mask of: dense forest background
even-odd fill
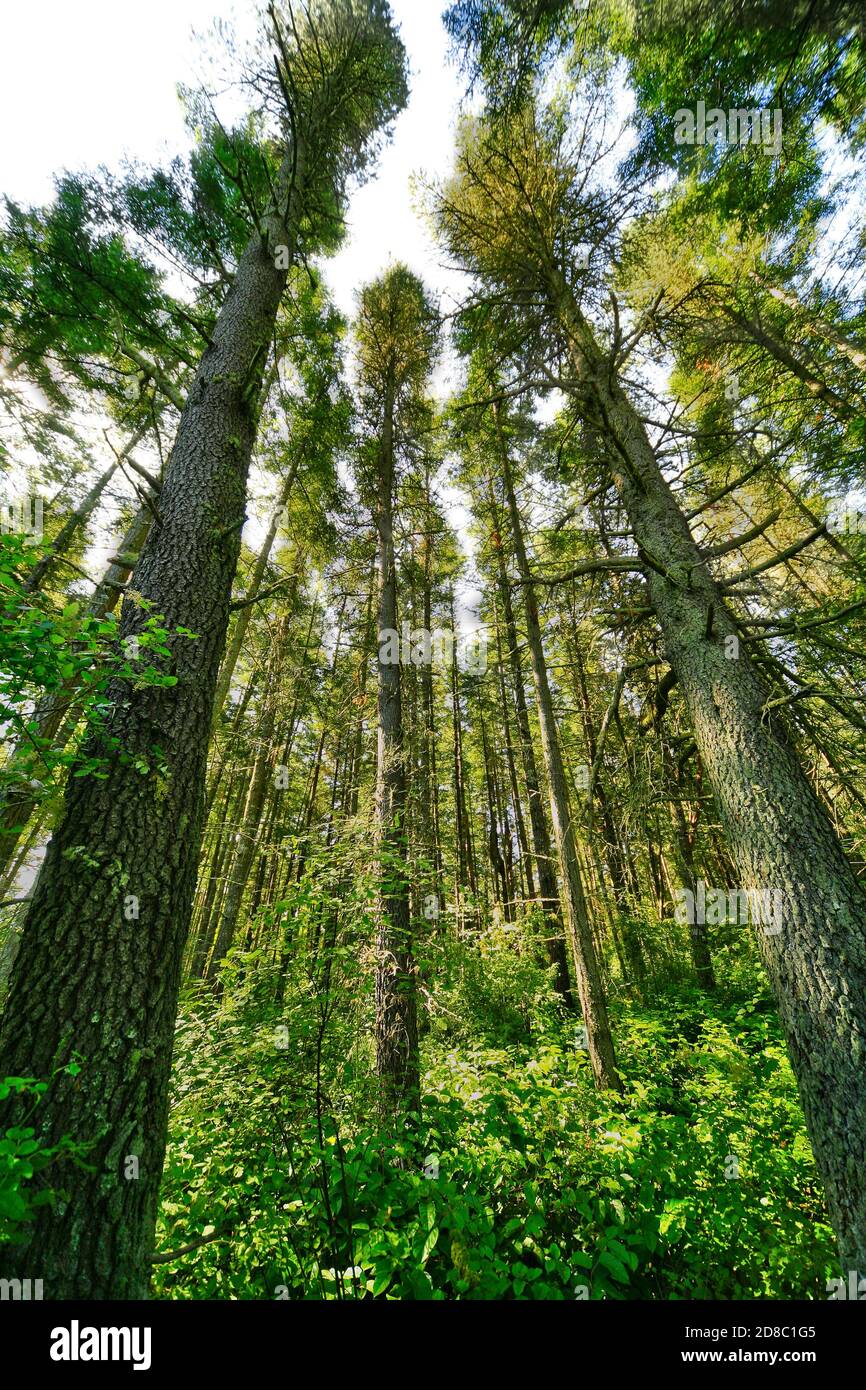
[[[203,82],[181,86],[189,151],[167,165],[62,171],[45,207],[4,200],[0,220],[0,992],[0,1274],[43,1282],[45,1298],[517,1300],[843,1298],[866,1275],[865,488],[866,348],[864,184],[866,61],[859,4],[773,0],[456,0],[443,17],[466,97],[447,178],[417,177],[413,203],[463,290],[450,304],[403,261],[359,285],[350,321],[329,292],[326,265],[344,243],[351,206],[409,98],[407,57],[386,0],[275,0],[258,14],[254,39],[219,23],[202,48]]]

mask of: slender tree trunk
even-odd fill
[[[463,897],[467,887],[474,900],[478,896],[478,885],[468,803],[468,793],[464,752],[459,673],[455,642],[455,655],[451,665],[451,685],[454,755],[455,801],[455,837],[457,868],[456,881],[456,903],[458,926],[463,924]],[[452,633],[455,633],[455,619],[454,600],[452,591],[450,611]],[[477,924],[477,910],[473,907],[472,920]]]
[[[550,836],[545,815],[525,692],[523,668],[510,584],[494,497],[490,492],[495,527],[494,536],[499,592],[504,615],[524,775],[526,785],[540,899],[545,919],[544,943],[549,962],[555,969],[554,984],[557,992],[569,1008],[575,1008],[575,999],[570,980],[565,936],[560,911],[559,893]]]
[[[493,406],[495,422],[518,571],[522,582],[528,642],[535,686],[542,746],[550,793],[551,820],[561,868],[566,916],[576,983],[588,1041],[588,1052],[596,1083],[600,1088],[621,1089],[599,965],[587,912],[580,872],[565,773],[542,642],[538,609],[504,435],[498,406]]]
[[[670,750],[665,742],[664,747],[664,758],[667,775],[672,788],[671,804],[672,818],[672,843],[674,858],[682,887],[695,898],[697,887],[692,838],[680,795],[682,788],[682,778],[678,776]],[[698,983],[704,990],[713,991],[716,984],[705,923],[695,921],[689,924],[689,939],[693,965]]]
[[[635,903],[631,900],[620,846],[600,769],[595,789],[600,811],[604,850],[617,914],[616,924],[628,963],[628,977],[631,983],[639,991],[647,972],[641,943],[634,920]],[[571,645],[577,692],[580,704],[588,757],[591,765],[595,765],[598,746],[584,663],[577,635]],[[591,818],[593,809],[590,805],[589,812]]]
[[[380,454],[376,522],[378,537],[378,724],[376,814],[382,875],[378,911],[376,991],[376,1065],[381,1087],[381,1102],[386,1114],[420,1109],[420,1091],[415,970],[412,949],[405,827],[406,800],[400,662],[389,649],[384,634],[398,633],[397,580],[393,530],[394,458],[394,400],[390,392],[386,395]]]
[[[74,510],[51,543],[50,547],[30,572],[24,586],[25,591],[31,593],[38,591],[58,560],[66,555],[78,533],[95,511],[105,490],[118,468],[121,459],[127,455],[146,431],[142,427],[128,442],[119,458],[114,460],[100,476],[78,506]]]
[[[526,897],[533,900],[536,896],[529,841],[518,778],[512,733],[512,711],[507,696],[505,674],[498,614],[495,620],[497,652],[497,679],[503,725],[506,761],[515,819],[515,824],[520,854],[520,865]]]
[[[12,888],[28,857],[38,843],[42,830],[44,815],[41,809],[31,820],[27,832],[17,850],[16,854],[8,865],[4,875],[0,880],[0,898],[6,898]]]
[[[245,606],[239,610],[232,637],[227,647],[220,669],[214,703],[214,712],[217,717],[225,704],[253,611],[253,601],[260,592],[280,523],[280,514],[287,502],[299,468],[299,459],[295,459],[281,489],[276,507],[252,572],[245,597]]]
[[[423,778],[425,794],[426,825],[428,833],[427,847],[431,856],[437,911],[440,905],[442,865],[440,838],[440,819],[436,751],[436,725],[432,660],[422,665],[419,670],[423,728],[422,742]],[[430,534],[425,534],[423,540],[422,584],[423,588],[423,627],[428,634],[432,634],[432,546]],[[428,459],[425,463],[425,525],[431,524],[430,467]]]
[[[192,936],[193,942],[189,971],[191,979],[203,979],[213,943],[212,922],[215,908],[222,900],[221,887],[226,864],[233,845],[232,831],[235,824],[235,812],[241,809],[236,805],[241,784],[240,773],[234,773],[229,781],[221,803],[221,818],[209,862],[205,892],[201,899],[197,920],[194,920]],[[204,862],[199,872],[199,885],[204,879]]]
[[[373,604],[376,580],[376,559],[374,554],[373,564],[370,572],[367,591],[367,601],[360,641],[360,650],[355,681],[357,691],[353,702],[357,709],[347,772],[348,796],[345,812],[349,819],[357,814],[360,794],[360,785],[363,763],[365,711],[374,635],[373,618]]]
[[[774,298],[802,316],[805,323],[809,329],[831,343],[840,352],[862,371],[866,371],[866,350],[862,345],[842,334],[836,326],[804,305],[796,295],[780,287],[771,284],[756,274],[752,277]]]
[[[757,321],[744,315],[727,305],[721,305],[725,315],[744,334],[771,356],[805,386],[810,395],[830,408],[838,418],[847,419],[857,414],[856,406],[850,403],[822,379],[787,347]]]
[[[223,904],[219,928],[206,973],[206,980],[213,985],[217,984],[219,968],[233,943],[244,894],[261,833],[261,819],[273,771],[273,740],[280,683],[279,676],[284,653],[286,623],[281,621],[276,627],[269,665],[267,685],[264,694],[260,725],[257,731],[257,747],[245,805],[238,832],[234,856],[229,869],[228,885]]]
[[[510,922],[512,918],[511,895],[506,865],[500,845],[500,814],[499,799],[480,691],[477,706],[483,754],[488,817],[488,852],[494,880],[494,899],[498,899],[505,922]]]

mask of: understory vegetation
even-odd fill
[[[232,966],[244,978],[230,1010],[216,1009],[208,995],[193,991],[181,1002],[173,1103],[153,1294],[168,1298],[411,1299],[735,1299],[823,1297],[837,1255],[773,1001],[755,982],[754,967],[731,964],[712,999],[683,981],[654,984],[643,1002],[611,998],[625,1093],[616,1100],[595,1090],[579,1030],[564,1014],[522,930],[497,928],[468,941],[430,942],[418,962],[422,977],[437,981],[425,998],[421,1045],[423,1122],[397,1134],[370,1121],[376,1110],[372,1003],[352,947],[337,952],[329,997],[316,976],[295,967],[278,987],[272,964],[259,951],[237,957]],[[173,1259],[164,1257],[185,1246],[191,1230],[214,1236],[207,1244]]]
[[[864,8],[844,0],[452,0],[441,17],[435,0],[244,0],[237,23],[213,28],[196,42],[196,84],[180,86],[184,146],[172,159],[63,171],[43,204],[4,197],[0,212],[0,1287],[60,1300],[590,1301],[866,1298],[866,186]]]

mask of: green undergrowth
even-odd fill
[[[231,1011],[191,997],[179,1029],[173,1114],[157,1244],[164,1254],[198,1240],[207,1242],[154,1267],[154,1296],[187,1299],[697,1299],[824,1298],[836,1255],[795,1086],[772,1005],[764,995],[723,989],[713,998],[681,988],[642,1007],[618,1002],[613,1019],[625,1089],[622,1100],[595,1092],[575,1026],[538,1001],[532,1016],[508,1015],[508,972],[527,968],[507,952],[486,961],[487,998],[470,991],[481,1012],[474,1041],[462,1002],[479,963],[469,947],[453,986],[440,993],[426,1017],[423,1044],[423,1124],[393,1136],[377,1125],[365,998],[350,1006],[324,1006],[313,988],[294,987],[263,1026],[256,991]],[[508,1040],[497,1047],[490,1037],[497,1027]]]

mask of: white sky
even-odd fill
[[[177,82],[195,85],[200,69],[195,32],[205,33],[217,17],[236,21],[242,33],[253,9],[248,0],[152,0],[140,6],[129,0],[0,0],[0,192],[26,205],[47,203],[53,195],[53,177],[63,170],[119,166],[126,157],[145,163],[162,163],[190,146],[176,92]],[[396,259],[404,260],[449,307],[460,292],[461,277],[443,268],[440,255],[414,211],[410,185],[413,174],[443,175],[449,169],[453,144],[453,123],[462,90],[457,71],[446,62],[447,40],[440,16],[446,0],[391,0],[409,58],[411,95],[370,181],[351,196],[348,236],[340,255],[322,266],[340,310],[352,317],[357,289]],[[465,533],[466,515],[456,497],[450,499],[453,524]],[[255,521],[244,537],[254,543]]]
[[[79,0],[0,0],[0,192],[25,204],[42,204],[52,199],[54,175],[64,170],[119,166],[126,157],[145,163],[161,163],[190,147],[175,87],[179,81],[195,86],[202,72],[195,32],[206,32],[217,18],[235,21],[242,33],[249,27],[253,0]],[[339,255],[322,266],[339,308],[351,319],[357,290],[397,259],[405,261],[450,309],[465,287],[463,277],[448,269],[414,209],[410,184],[414,174],[443,175],[451,165],[456,111],[464,92],[458,72],[447,61],[447,39],[440,19],[447,0],[390,0],[409,57],[411,97],[367,185],[353,193],[349,207],[347,240]],[[446,487],[445,500],[451,521],[466,542],[468,515],[459,493]],[[437,390],[447,389],[451,371],[447,360],[436,379]],[[258,523],[252,518],[244,538],[254,545]],[[837,218],[836,234],[848,230],[847,218]],[[544,416],[552,415],[556,401],[547,401]]]
[[[199,68],[193,31],[206,31],[216,17],[241,19],[251,10],[246,0],[90,0],[0,0],[0,191],[28,205],[50,201],[56,172],[105,165],[116,168],[125,156],[154,164],[189,147],[175,90],[178,82],[194,83]],[[436,292],[455,290],[455,278],[442,271],[439,258],[411,206],[409,184],[412,172],[445,173],[450,163],[454,113],[462,91],[458,76],[446,63],[446,36],[439,17],[446,0],[391,0],[411,64],[411,97],[370,183],[353,195],[350,211],[350,236],[341,254],[325,268],[340,309],[351,315],[355,289],[383,269],[391,258],[406,260]]]
[[[42,205],[52,200],[54,175],[103,165],[117,169],[126,157],[147,164],[163,163],[190,146],[175,88],[178,82],[194,86],[200,73],[194,32],[204,33],[216,18],[242,20],[252,7],[246,0],[39,0],[0,0],[0,192],[24,205]],[[369,182],[351,197],[348,235],[342,253],[322,266],[339,308],[352,318],[356,290],[398,258],[409,265],[448,308],[461,291],[462,277],[442,270],[440,256],[413,210],[409,184],[414,173],[445,174],[450,166],[454,117],[462,92],[457,72],[446,64],[447,39],[439,18],[447,0],[390,0],[409,57],[411,96]],[[473,611],[478,597],[469,575],[457,590],[457,627],[466,635],[478,625]],[[99,573],[114,545],[110,521],[85,558],[91,573]],[[468,511],[456,490],[446,487],[446,505],[451,523],[467,543]],[[254,479],[244,540],[255,546],[263,530]],[[447,384],[447,368],[436,384]]]
[[[43,203],[52,197],[52,176],[58,170],[118,164],[124,154],[156,161],[167,145],[174,154],[187,145],[175,83],[192,78],[194,55],[190,27],[207,28],[216,13],[230,13],[220,0],[149,0],[140,6],[131,0],[3,0],[0,27],[0,190],[26,203]]]

